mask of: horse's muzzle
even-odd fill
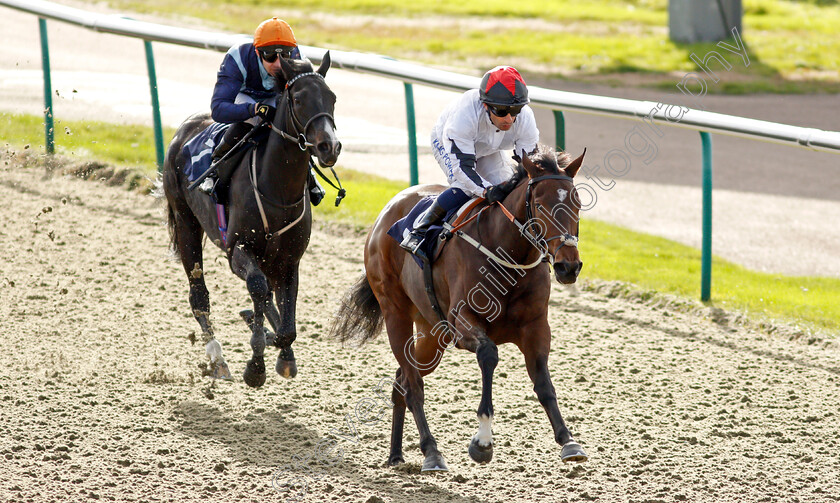
[[[564,261],[555,262],[553,267],[555,276],[558,282],[562,284],[571,284],[575,283],[583,265],[581,261],[572,261],[562,260]]]
[[[316,146],[316,154],[321,164],[325,166],[333,166],[337,161],[338,156],[341,151],[341,142],[336,140],[329,140],[318,142]]]

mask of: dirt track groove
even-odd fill
[[[209,248],[205,261],[214,323],[236,380],[211,386],[198,370],[204,351],[187,340],[199,328],[189,313],[186,280],[180,264],[166,258],[168,241],[160,202],[122,189],[28,169],[0,167],[0,200],[4,201],[5,224],[0,227],[0,320],[0,501],[285,501],[271,485],[276,472],[308,483],[302,501],[376,502],[747,501],[840,501],[840,399],[840,351],[835,344],[806,344],[672,310],[586,291],[576,298],[555,287],[549,311],[554,340],[550,366],[563,415],[590,455],[589,463],[563,466],[546,417],[533,393],[517,348],[503,345],[494,385],[496,454],[490,465],[476,465],[467,456],[467,444],[477,428],[479,373],[473,355],[451,350],[426,384],[428,420],[451,469],[446,475],[420,475],[416,428],[410,418],[406,425],[406,465],[398,469],[386,468],[391,415],[385,410],[381,421],[363,425],[353,418],[356,404],[376,396],[373,387],[396,368],[384,334],[364,348],[343,347],[323,335],[340,296],[361,273],[362,238],[316,225],[302,269],[296,353],[301,373],[290,381],[270,372],[263,389],[247,389],[240,376],[250,352],[247,329],[236,313],[250,304],[245,288],[228,270],[220,252]],[[307,457],[324,438],[334,438],[344,458],[316,481],[314,459],[293,465],[293,455]]]

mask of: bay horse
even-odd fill
[[[512,342],[520,348],[537,396],[547,414],[564,461],[587,461],[587,454],[573,438],[560,413],[547,364],[551,335],[547,317],[551,280],[546,262],[552,261],[555,279],[563,284],[574,284],[582,266],[577,247],[578,218],[581,205],[572,180],[583,161],[541,145],[530,157],[524,153],[512,181],[517,185],[500,204],[471,209],[471,215],[482,214],[463,226],[442,250],[433,267],[433,287],[445,320],[439,318],[424,287],[423,271],[388,233],[389,228],[408,213],[423,196],[441,192],[442,186],[422,186],[409,188],[396,195],[381,212],[367,237],[364,256],[365,274],[347,293],[331,327],[331,335],[343,341],[361,339],[362,344],[378,335],[384,322],[392,351],[399,364],[392,396],[393,406],[391,444],[388,465],[403,463],[402,439],[406,407],[412,413],[420,435],[420,448],[425,457],[421,471],[448,470],[424,415],[424,377],[437,367],[446,348],[453,346],[476,353],[482,381],[481,399],[477,410],[479,427],[469,446],[469,454],[476,462],[489,462],[493,454],[492,419],[492,376],[498,361],[497,345]],[[418,331],[412,336],[412,323]]]
[[[299,262],[309,243],[312,216],[307,187],[310,154],[316,155],[322,166],[333,166],[342,147],[335,134],[334,111],[336,97],[325,82],[325,76],[331,63],[328,51],[316,72],[308,61],[286,61],[281,58],[283,76],[287,83],[284,89],[277,89],[277,111],[270,125],[272,132],[266,141],[242,159],[230,182],[226,243],[219,228],[215,204],[211,197],[199,191],[186,190],[189,184],[183,170],[186,161],[182,146],[212,122],[207,114],[194,115],[180,126],[169,147],[162,175],[163,188],[168,205],[168,225],[172,246],[179,256],[189,280],[189,300],[193,315],[200,325],[212,377],[231,378],[209,318],[210,310],[209,294],[204,281],[202,253],[202,234],[226,252],[231,271],[245,281],[254,306],[253,310],[240,313],[250,326],[252,355],[244,371],[244,381],[251,387],[260,387],[266,380],[264,353],[267,344],[280,348],[275,368],[282,377],[294,377],[298,371],[291,345],[296,337],[295,313],[298,288]],[[263,329],[266,316],[275,333]]]

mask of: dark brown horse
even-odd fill
[[[186,190],[189,184],[183,172],[186,160],[182,151],[183,145],[212,122],[206,114],[192,117],[181,126],[170,144],[163,172],[163,186],[168,205],[168,223],[173,247],[180,257],[190,284],[189,299],[193,314],[200,325],[213,377],[230,378],[229,373],[209,318],[210,304],[203,273],[202,250],[203,233],[226,252],[231,270],[245,281],[254,305],[253,311],[242,312],[251,329],[252,356],[244,372],[244,380],[250,386],[259,388],[265,381],[264,351],[268,343],[280,348],[275,370],[282,376],[295,377],[297,369],[291,345],[296,337],[295,315],[299,262],[308,245],[311,231],[311,210],[307,188],[310,155],[316,155],[323,166],[335,165],[341,146],[336,137],[333,115],[336,97],[324,80],[331,61],[327,52],[316,73],[308,61],[284,62],[282,69],[287,87],[278,91],[277,108],[268,140],[243,158],[230,183],[227,242],[223,244],[213,200],[202,192]],[[264,316],[268,319],[276,334],[264,330]]]
[[[482,380],[482,392],[478,411],[479,428],[469,447],[470,456],[479,463],[492,459],[492,374],[498,362],[497,344],[512,342],[521,350],[538,399],[548,415],[557,442],[562,446],[562,461],[586,461],[587,455],[573,438],[561,416],[547,363],[551,336],[547,315],[551,279],[546,261],[552,261],[555,279],[564,284],[574,283],[582,266],[576,245],[580,203],[572,180],[580,167],[584,155],[570,163],[570,156],[542,147],[529,158],[525,154],[514,178],[518,184],[500,205],[484,206],[482,215],[460,229],[460,234],[444,247],[433,267],[434,290],[446,320],[438,318],[425,291],[422,270],[387,232],[394,223],[407,214],[422,196],[442,191],[442,186],[412,187],[395,196],[379,216],[367,238],[364,257],[366,274],[349,292],[337,314],[331,333],[344,341],[358,337],[364,342],[378,335],[384,321],[394,356],[398,360],[397,381],[405,395],[395,386],[389,466],[403,463],[402,439],[406,407],[412,412],[420,434],[420,447],[424,455],[423,471],[448,469],[429,428],[424,411],[424,376],[436,369],[444,350],[452,345],[476,353]]]

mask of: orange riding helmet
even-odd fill
[[[254,37],[254,46],[257,48],[269,46],[276,46],[297,47],[296,39],[292,30],[288,23],[276,17],[264,21],[257,27]]]

